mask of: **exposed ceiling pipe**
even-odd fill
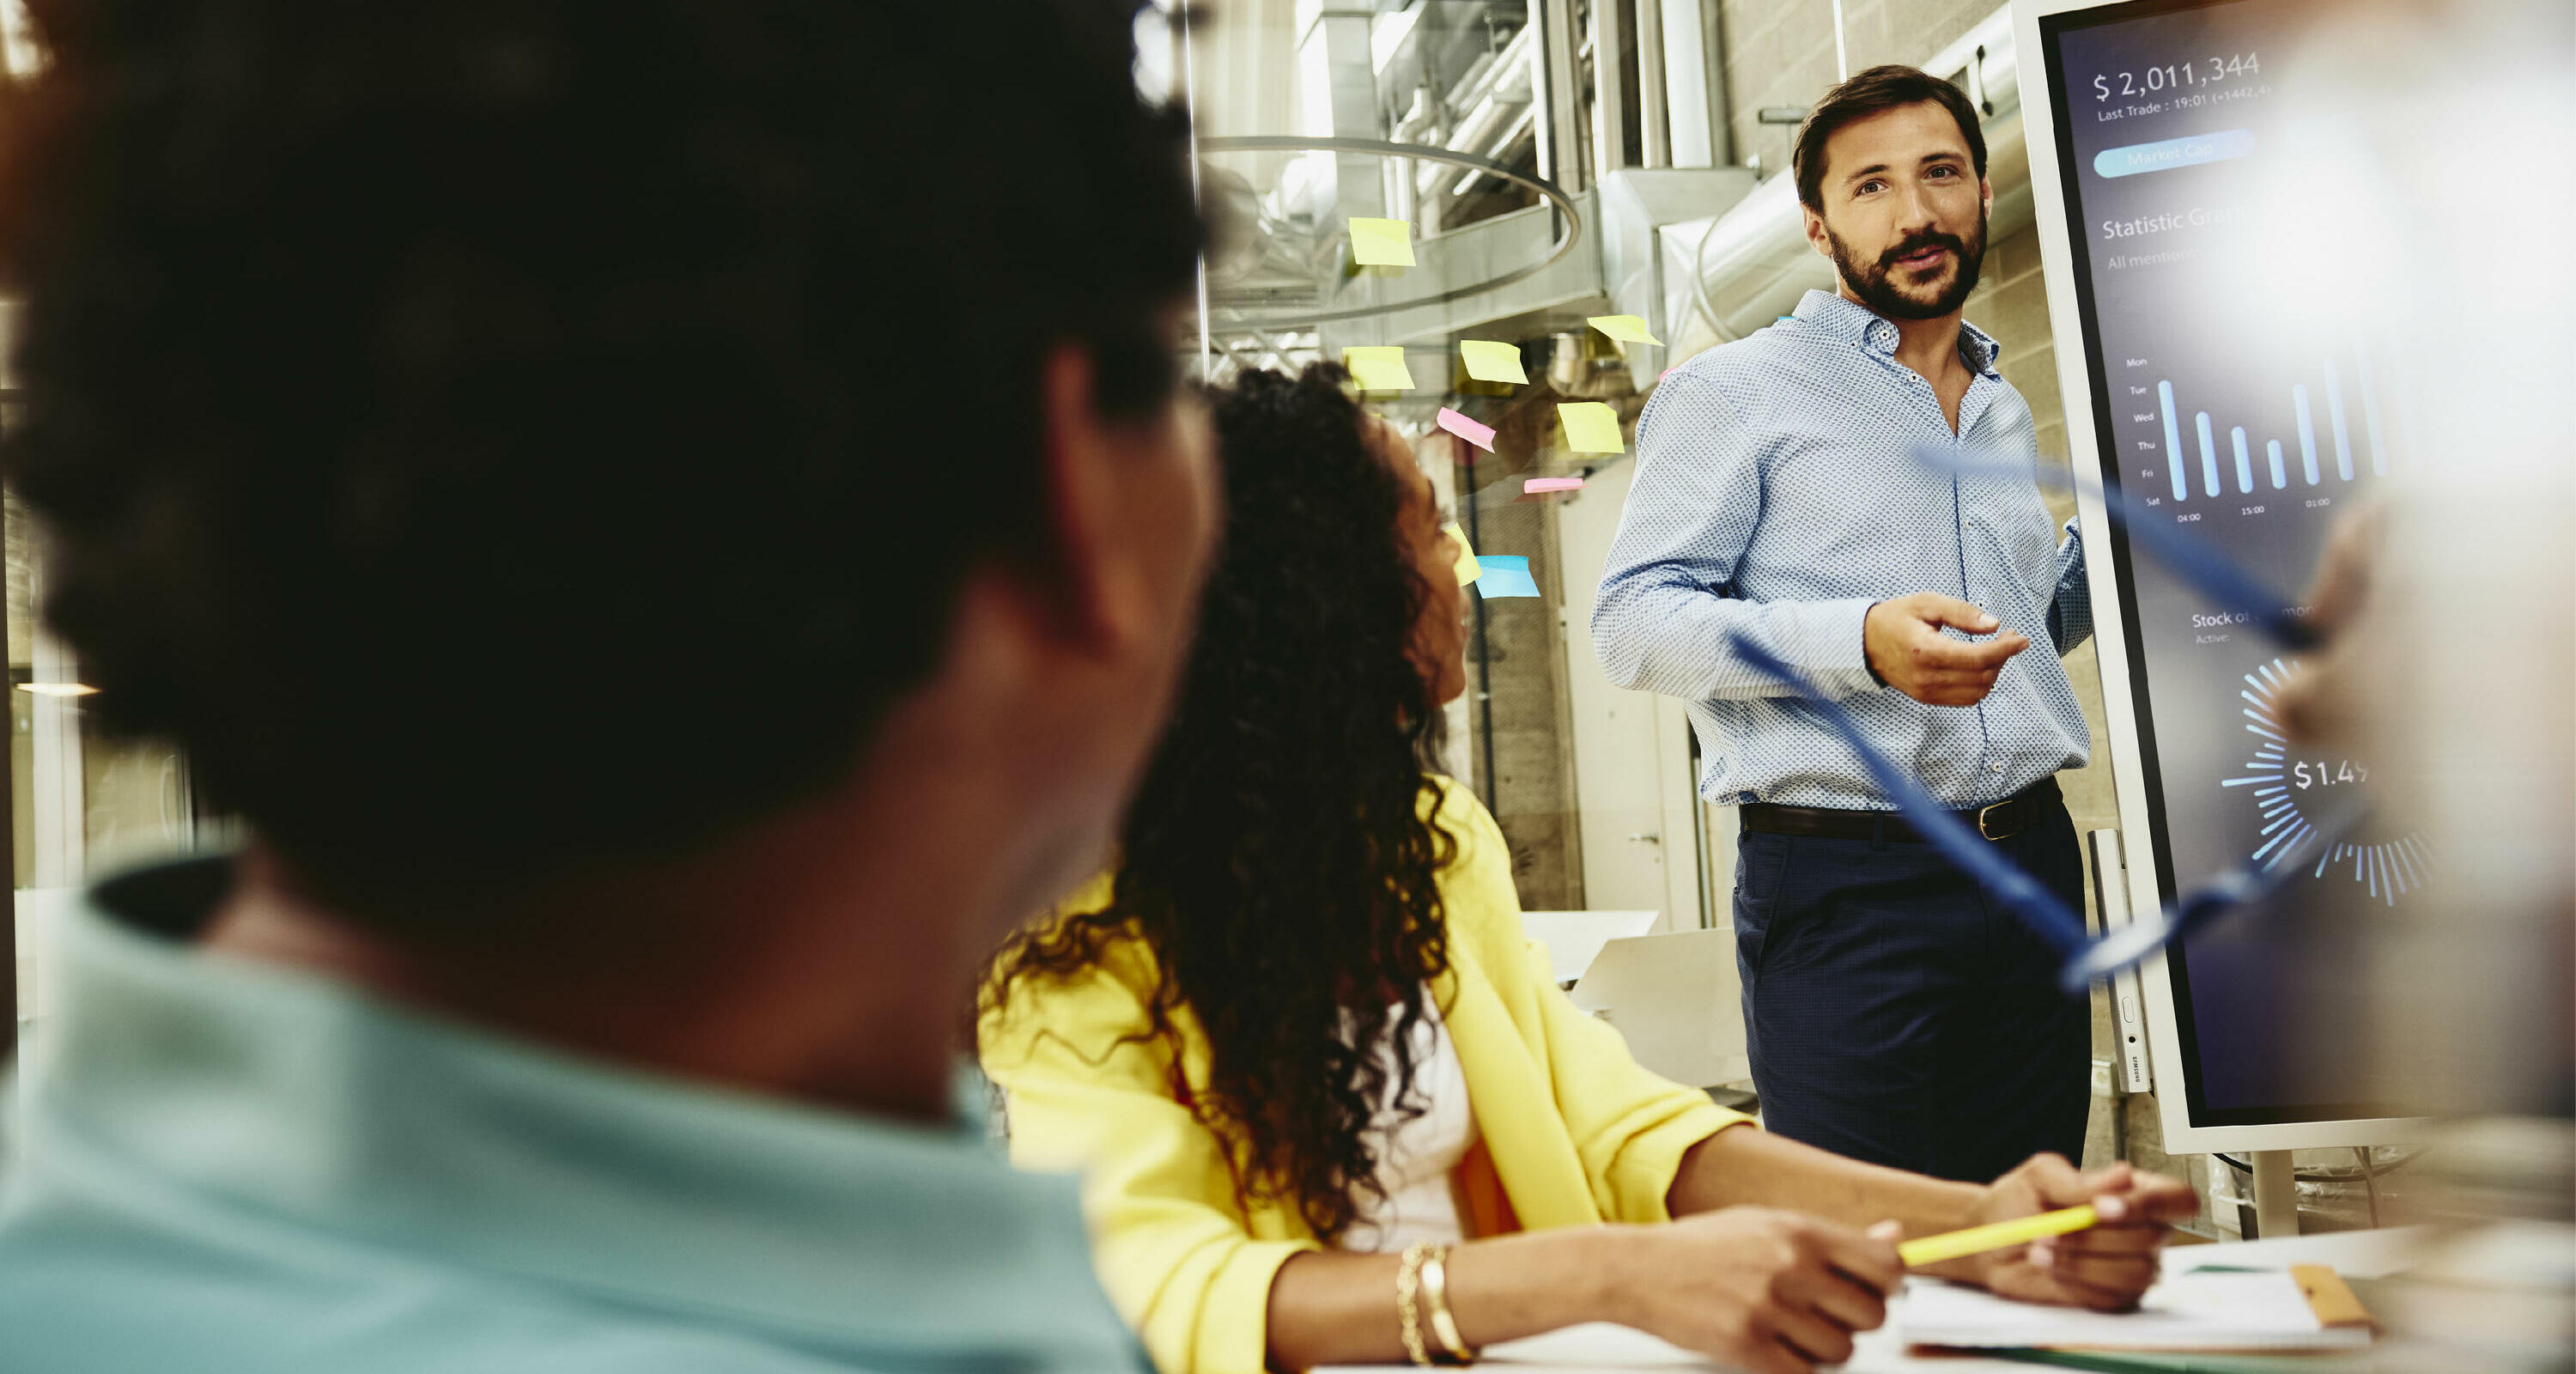
[[[1490,144],[1491,151],[1486,154],[1491,161],[1508,164],[1515,162],[1520,147],[1536,137],[1536,114],[1534,106],[1521,106],[1501,132]],[[1464,197],[1487,183],[1501,185],[1500,180],[1483,171],[1467,171],[1450,190],[1452,197]]]
[[[1533,30],[1525,25],[1487,59],[1472,69],[1472,74],[1447,96],[1453,113],[1462,118],[1469,109],[1494,95],[1498,89],[1518,85],[1521,94],[1510,98],[1524,104],[1530,99],[1527,66],[1534,48]]]
[[[1534,98],[1532,62],[1536,50],[1534,26],[1524,26],[1497,54],[1478,79],[1459,90],[1451,105],[1457,116],[1445,145],[1452,150],[1497,160],[1524,132]],[[1454,192],[1461,182],[1474,175],[1472,170],[1444,164],[1425,164],[1418,174],[1417,186],[1423,204],[1436,204],[1435,196]]]

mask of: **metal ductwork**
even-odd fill
[[[1454,102],[1452,132],[1442,143],[1451,150],[1496,161],[1510,161],[1519,144],[1533,136],[1534,113],[1533,62],[1536,49],[1533,27],[1523,26],[1503,48],[1469,72],[1451,98]],[[1461,191],[1478,176],[1472,169],[1425,163],[1416,174],[1420,202],[1439,208],[1439,197]]]

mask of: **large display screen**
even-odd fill
[[[2232,556],[2293,605],[2309,585],[2334,524],[2368,500],[2375,481],[2404,461],[2403,424],[2377,339],[2302,332],[2262,274],[2281,221],[2266,210],[2292,153],[2294,25],[2316,9],[2272,0],[2179,4],[2147,0],[2040,19],[2105,483],[2121,490],[2140,519],[2171,520]],[[2300,748],[2277,717],[2286,652],[2224,607],[2210,604],[2115,534],[2111,557],[2092,564],[2120,581],[2158,877],[2167,897],[2246,861],[2297,875],[2264,910],[2238,913],[2170,956],[2193,1124],[2243,1125],[2403,1114],[2362,1099],[2360,1066],[2336,1046],[2362,1012],[2337,919],[2359,905],[2417,901],[2436,867],[2415,836],[2358,829],[2330,839],[2318,829],[2368,783],[2368,762]]]

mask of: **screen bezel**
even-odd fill
[[[2013,0],[2013,20],[2034,206],[2071,463],[2079,479],[2078,523],[2088,550],[2108,550],[2111,578],[2091,578],[2098,660],[2118,808],[2124,833],[2145,836],[2152,863],[2135,862],[2142,846],[2124,845],[2132,910],[2158,911],[2173,888],[2170,844],[2161,804],[2154,741],[2138,728],[2148,697],[2141,630],[2128,608],[2136,604],[2132,558],[2125,535],[2111,525],[2097,490],[2119,485],[2118,471],[2102,461],[2097,427],[2109,400],[2089,276],[2078,269],[2072,155],[2057,119],[2065,103],[2063,58],[2054,40],[2066,32],[2231,3],[2241,0]],[[2185,957],[2178,949],[2142,966],[2149,1037],[2166,1149],[2175,1153],[2374,1144],[2412,1137],[2428,1124],[2420,1119],[2346,1114],[2318,1105],[2214,1111],[2203,1100]]]

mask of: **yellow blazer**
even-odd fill
[[[1112,948],[1100,966],[1066,982],[1024,980],[978,1024],[982,1067],[1006,1095],[1014,1161],[1027,1168],[1082,1173],[1097,1267],[1108,1292],[1165,1374],[1256,1374],[1265,1367],[1267,1295],[1275,1272],[1291,1255],[1321,1246],[1292,1206],[1239,1203],[1218,1140],[1170,1090],[1170,1049],[1147,1038],[1145,1000],[1155,984],[1151,952],[1137,939]],[[1524,935],[1504,835],[1468,789],[1438,777],[1433,821],[1457,840],[1458,854],[1438,878],[1448,924],[1450,969],[1433,987],[1454,1040],[1482,1139],[1456,1174],[1463,1218],[1476,1236],[1527,1228],[1669,1220],[1665,1198],[1687,1149],[1723,1128],[1751,1120],[1638,1067],[1615,1029],[1575,1008],[1553,981],[1545,949]],[[1209,1051],[1187,1009],[1176,1018],[1184,1082],[1203,1088]]]

